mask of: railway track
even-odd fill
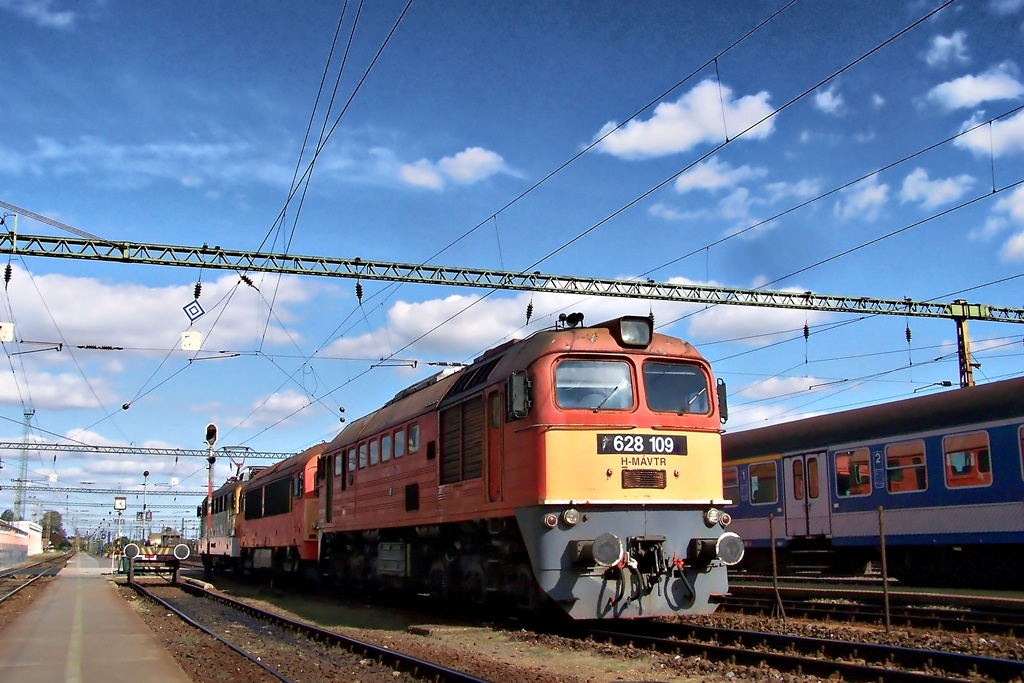
[[[131,588],[225,645],[238,655],[280,681],[290,681],[289,675],[301,674],[302,680],[310,680],[310,667],[318,667],[317,679],[332,680],[339,676],[357,676],[359,681],[408,681],[429,680],[438,683],[487,683],[483,679],[390,649],[363,642],[289,618],[187,583],[172,587],[163,582],[148,585],[132,582]],[[210,609],[210,604],[217,604],[217,609]],[[227,632],[234,637],[223,637]],[[303,667],[294,673],[297,666]]]
[[[66,554],[50,557],[31,564],[8,569],[0,572],[0,603],[4,602],[18,594],[22,590],[44,578],[55,576],[66,563],[71,556]]]
[[[586,637],[609,642],[616,645],[674,653],[679,656],[694,656],[799,674],[810,674],[825,678],[838,676],[841,680],[884,681],[888,683],[948,683],[952,681],[977,680],[1008,681],[1024,679],[1024,662],[966,654],[781,634],[649,621],[632,621],[597,626],[586,631]]]
[[[934,590],[930,591],[911,591],[900,589],[889,593],[889,618],[892,623],[911,628],[936,629],[957,632],[975,632],[1001,634],[1024,634],[1024,599],[1014,596],[995,596]],[[786,616],[826,621],[880,623],[885,619],[884,599],[881,585],[780,585],[779,593]],[[723,606],[724,610],[748,613],[772,614],[777,607],[772,587],[766,584],[734,582],[730,587],[731,594]]]

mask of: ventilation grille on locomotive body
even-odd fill
[[[622,489],[666,489],[666,470],[636,469],[624,469],[622,472]]]

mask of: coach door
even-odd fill
[[[502,500],[502,434],[505,415],[501,391],[494,391],[488,395],[487,402],[488,409],[487,424],[487,465],[486,469],[487,485],[487,502],[496,502]]]
[[[786,496],[785,504],[786,528],[787,535],[793,537],[831,535],[829,492],[825,452],[819,452],[786,457],[783,461]]]

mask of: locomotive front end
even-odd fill
[[[626,318],[574,331],[571,343],[535,366],[531,374],[531,417],[538,421],[539,505],[517,508],[516,515],[540,588],[574,618],[629,618],[712,612],[728,589],[727,568],[741,561],[745,545],[737,534],[727,530],[731,517],[723,511],[720,423],[725,386],[715,385],[707,362],[685,341],[653,333],[650,318]]]

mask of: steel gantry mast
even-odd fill
[[[228,270],[240,273],[259,272],[508,290],[543,292],[693,303],[783,308],[841,313],[943,318],[956,321],[962,386],[973,384],[967,328],[967,320],[1024,323],[1024,309],[971,304],[964,301],[940,302],[826,295],[809,292],[793,292],[665,283],[647,279],[609,279],[527,272],[521,272],[392,262],[226,249],[219,246],[176,246],[73,237],[26,235],[0,232],[0,254],[88,260],[128,264],[140,264]]]

